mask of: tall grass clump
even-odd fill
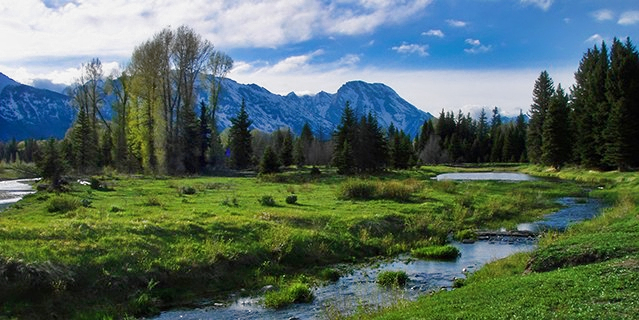
[[[83,204],[77,198],[65,195],[56,197],[50,198],[47,207],[48,212],[54,213],[52,212],[65,213],[74,210],[78,208]]]
[[[411,250],[411,255],[412,255],[418,258],[425,259],[450,260],[455,260],[460,254],[459,250],[455,247],[451,245],[445,245],[443,246],[431,246],[419,248]]]
[[[377,282],[380,286],[389,287],[401,287],[405,286],[408,280],[408,275],[403,271],[383,271],[378,274]]]
[[[271,291],[265,294],[263,303],[267,308],[276,309],[281,309],[293,303],[308,303],[313,302],[314,296],[310,288],[306,283],[296,282],[276,291]]]
[[[421,188],[421,184],[417,181],[413,179],[402,181],[393,180],[389,181],[377,181],[358,179],[348,179],[340,185],[338,193],[339,198],[347,200],[369,200],[378,199],[391,200],[401,202],[405,202],[409,200],[413,193],[417,191]]]
[[[375,182],[369,180],[353,179],[348,179],[340,185],[339,192],[339,198],[347,200],[367,200],[374,199],[377,194],[377,186]]]

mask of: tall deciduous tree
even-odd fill
[[[535,163],[540,163],[541,159],[543,139],[542,135],[543,131],[543,125],[546,113],[548,109],[551,98],[555,91],[553,82],[547,71],[542,71],[535,83],[533,90],[533,103],[530,108],[529,115],[530,118],[527,135],[527,149],[530,162]]]

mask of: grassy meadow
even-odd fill
[[[639,177],[638,173],[600,172],[566,169],[559,172],[552,172],[529,166],[524,171],[540,176],[576,180],[596,186],[592,191],[592,195],[606,200],[611,206],[595,219],[575,225],[562,234],[550,233],[541,238],[538,249],[530,253],[520,253],[486,265],[468,278],[461,288],[424,297],[415,302],[402,302],[385,310],[358,314],[355,319],[636,319],[639,312],[639,211],[636,206],[639,199]]]
[[[329,266],[336,263],[361,262],[370,257],[389,256],[419,248],[445,244],[448,235],[475,228],[513,227],[518,222],[531,221],[558,208],[553,199],[562,196],[587,196],[584,186],[595,187],[600,179],[582,182],[546,180],[512,183],[480,181],[474,182],[432,181],[437,173],[464,170],[450,167],[424,167],[417,170],[392,172],[370,177],[342,177],[329,170],[313,176],[309,170],[291,171],[275,175],[224,177],[192,177],[180,178],[107,175],[89,179],[89,185],[72,182],[65,193],[37,192],[0,214],[0,289],[0,317],[39,318],[52,316],[78,319],[136,317],[151,314],[165,308],[191,305],[193,301],[218,297],[242,289],[251,294],[266,285],[300,289],[318,282]],[[610,193],[597,195],[614,198]]]

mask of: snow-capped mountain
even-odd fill
[[[76,116],[71,107],[69,97],[55,92],[20,84],[0,72],[0,139],[5,141],[14,138],[21,140],[28,138],[42,138],[52,137],[62,138]]]
[[[393,123],[395,127],[402,129],[409,134],[416,135],[423,122],[433,116],[420,110],[399,96],[396,92],[386,85],[377,83],[372,84],[361,81],[352,81],[345,84],[334,94],[323,92],[313,95],[299,96],[293,93],[284,96],[274,94],[263,88],[256,85],[243,85],[227,78],[224,84],[217,115],[219,123],[222,127],[230,126],[230,119],[238,113],[241,100],[245,100],[247,110],[254,127],[264,131],[273,131],[283,127],[290,127],[294,132],[299,133],[304,123],[308,122],[316,134],[321,134],[324,138],[328,138],[340,121],[343,110],[348,100],[358,116],[366,116],[369,112],[376,116],[381,126],[386,127]],[[200,98],[207,98],[203,94]]]
[[[298,134],[307,121],[315,133],[327,139],[339,123],[344,106],[348,100],[358,116],[366,116],[369,112],[376,116],[381,126],[387,127],[392,123],[409,134],[416,135],[423,122],[433,116],[420,110],[400,97],[395,91],[383,84],[372,84],[360,81],[347,82],[334,94],[323,92],[313,95],[299,96],[293,93],[284,96],[271,93],[264,88],[254,84],[245,85],[226,78],[216,116],[220,130],[230,126],[230,119],[238,113],[242,100],[244,99],[253,127],[266,132],[271,132],[280,128],[289,127]],[[75,113],[67,96],[47,90],[21,85],[0,73],[0,140],[53,137],[62,138],[74,119]],[[208,101],[207,90],[203,88],[198,93],[198,100]],[[114,101],[108,97],[104,101]]]

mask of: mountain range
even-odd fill
[[[303,125],[308,122],[315,134],[327,139],[340,122],[343,109],[348,100],[358,116],[367,115],[369,112],[376,116],[381,126],[387,127],[392,123],[398,128],[413,136],[417,134],[421,125],[433,115],[420,110],[402,98],[392,88],[380,83],[368,83],[361,81],[352,81],[342,85],[335,94],[321,92],[314,95],[299,96],[293,93],[286,95],[273,94],[264,88],[254,84],[241,84],[229,79],[225,79],[216,117],[221,130],[231,125],[230,119],[238,113],[243,99],[254,128],[267,132],[271,132],[284,127],[289,127],[296,133],[300,132]],[[55,137],[62,138],[74,120],[75,112],[67,95],[21,84],[0,73],[0,140]],[[203,89],[198,92],[198,100],[208,101],[207,91]],[[109,115],[110,107],[105,105],[105,114]]]

